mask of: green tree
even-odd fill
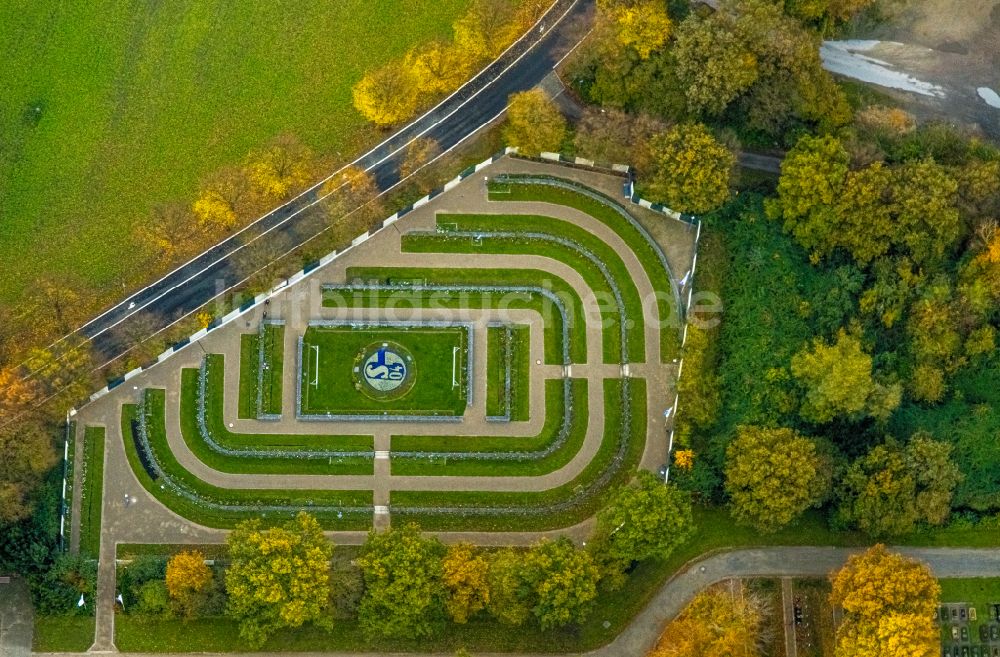
[[[860,339],[840,329],[833,344],[828,344],[817,338],[812,345],[798,352],[791,360],[791,372],[804,390],[804,398],[799,412],[804,420],[815,423],[826,423],[838,417],[857,420],[869,415],[884,420],[898,405],[901,396],[898,386],[884,386],[876,382],[873,376],[871,357],[863,351]]]
[[[759,75],[757,56],[736,32],[736,18],[725,12],[719,12],[706,19],[693,13],[680,23],[672,51],[677,63],[676,72],[685,89],[689,110],[694,113],[709,116],[716,116],[722,113],[731,102],[751,87]]]
[[[798,243],[818,257],[829,253],[835,244],[836,214],[832,206],[839,199],[848,173],[849,155],[839,140],[831,136],[803,136],[787,154],[781,165],[781,174],[777,188],[778,198],[767,202],[767,213],[770,218],[783,221],[784,229],[792,235]]]
[[[701,124],[686,124],[676,126],[652,138],[649,148],[653,161],[653,172],[647,188],[650,195],[677,211],[702,213],[710,211],[725,202],[729,196],[729,182],[731,171],[735,163],[735,156],[723,145]]]
[[[736,437],[727,449],[725,471],[727,491],[731,499],[733,515],[738,521],[752,525],[763,532],[773,532],[789,524],[808,508],[821,504],[829,494],[832,483],[832,462],[817,447],[815,442],[788,428],[775,429],[755,426],[742,426],[737,429]]]
[[[592,541],[617,569],[622,570],[634,561],[641,561],[652,558],[665,559],[678,547],[687,541],[693,533],[694,525],[690,498],[688,494],[669,484],[665,484],[649,471],[640,471],[630,485],[621,488],[597,516],[597,524]]]
[[[956,206],[958,185],[945,169],[930,159],[902,164],[895,172],[891,194],[897,229],[896,240],[903,245],[917,264],[931,264],[939,262],[963,233],[959,213]]]
[[[535,89],[511,95],[507,111],[508,122],[504,132],[505,139],[509,145],[517,146],[523,155],[536,155],[544,151],[558,151],[566,134],[566,121],[553,101],[548,98],[542,90]]]
[[[227,613],[240,623],[240,636],[256,647],[261,646],[274,631],[283,628],[296,628],[307,622],[323,624],[329,621],[326,612],[330,595],[329,564],[334,547],[325,537],[317,520],[306,513],[301,513],[282,527],[262,529],[260,521],[256,519],[241,523],[226,537],[231,563],[226,573],[226,588],[229,595]]]
[[[523,555],[511,548],[503,548],[494,552],[489,560],[488,577],[490,596],[487,607],[492,616],[505,625],[516,626],[522,625],[531,615],[531,599],[530,592],[524,582]]]
[[[444,620],[446,593],[442,578],[442,560],[445,555],[445,547],[435,538],[424,538],[416,525],[412,523],[400,528],[393,528],[383,533],[371,532],[356,562],[363,574],[366,588],[358,610],[358,619],[363,630],[369,637],[406,638],[412,639],[431,636]]]
[[[840,485],[838,517],[841,521],[853,524],[874,537],[902,535],[913,531],[917,522],[941,525],[948,517],[955,488],[963,478],[950,457],[951,448],[948,444],[935,441],[923,434],[917,434],[905,448],[893,440],[875,447],[849,467]]]
[[[565,536],[555,540],[543,539],[523,556],[523,582],[531,592],[532,612],[543,630],[581,623],[592,610],[597,594],[597,585],[600,579],[600,572],[589,552],[577,548]]]

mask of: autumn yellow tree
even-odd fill
[[[731,171],[735,163],[735,157],[730,150],[716,140],[706,127],[700,124],[682,124],[652,138],[649,148],[654,162],[652,175],[648,184],[648,191],[651,196],[677,211],[699,213],[707,212],[721,205],[729,196],[729,184]]]
[[[363,117],[381,127],[389,127],[403,123],[414,115],[419,105],[420,99],[418,80],[411,68],[398,61],[394,61],[366,74],[353,88],[353,99],[355,107]]]
[[[435,95],[451,91],[457,87],[467,75],[470,61],[468,57],[452,44],[435,40],[411,49],[405,57],[403,65],[409,69],[414,79],[418,94]]]
[[[213,173],[202,185],[198,197],[192,205],[192,212],[203,227],[210,232],[228,231],[234,228],[240,219],[251,207],[251,184],[243,167],[225,166]]]
[[[507,111],[508,122],[504,133],[505,139],[509,145],[518,147],[521,153],[527,155],[537,155],[543,151],[558,152],[566,133],[566,121],[553,101],[548,98],[542,90],[534,89],[511,95]]]
[[[620,46],[635,50],[641,60],[647,60],[652,53],[663,48],[671,36],[672,23],[666,11],[666,5],[656,0],[640,0],[636,2],[616,4],[610,8],[610,18],[613,22],[617,40]]]
[[[477,554],[475,549],[471,544],[461,543],[450,546],[441,566],[443,570],[442,579],[447,595],[445,604],[448,614],[455,623],[464,624],[469,618],[485,608],[490,603],[490,593],[488,579],[488,562],[481,554]]]
[[[475,0],[466,13],[453,24],[456,47],[463,56],[477,60],[496,57],[525,27],[521,22],[529,16],[518,13],[518,3],[513,0]]]
[[[317,520],[306,513],[301,513],[282,527],[263,529],[258,519],[243,522],[228,535],[227,542],[232,563],[226,573],[226,588],[228,595],[227,614],[239,622],[240,636],[257,648],[277,629],[300,627],[307,622],[325,624],[329,622],[327,611],[330,593],[329,576],[333,546],[325,537]]]
[[[183,551],[174,555],[167,563],[165,579],[168,594],[175,608],[181,615],[189,618],[197,613],[204,592],[212,580],[212,573],[210,569],[205,563],[205,557],[200,551]]]
[[[412,175],[440,155],[441,151],[440,145],[435,140],[427,138],[419,138],[412,141],[407,147],[404,158],[400,164],[400,177],[406,178]]]
[[[31,409],[36,401],[40,398],[41,393],[37,381],[29,378],[24,371],[13,366],[0,367],[0,418],[9,419]]]
[[[253,151],[248,155],[245,166],[249,180],[255,193],[267,201],[280,201],[307,187],[316,175],[317,160],[310,148],[293,135],[284,134],[277,137],[264,147]]]
[[[939,653],[939,635],[933,624],[933,617],[940,595],[940,586],[926,565],[917,561],[889,551],[882,545],[876,545],[865,552],[851,556],[844,567],[831,575],[832,588],[831,601],[845,610],[845,619],[838,631],[837,657],[867,657],[871,655],[888,655],[892,657],[930,657]]]
[[[766,637],[765,624],[768,609],[764,600],[754,593],[740,589],[740,584],[735,582],[728,585],[719,585],[699,593],[677,618],[666,626],[655,649],[650,653],[648,657],[702,657],[706,655],[725,655],[729,657],[754,657],[758,655],[763,641]]]
[[[205,245],[208,236],[201,222],[196,220],[190,206],[180,203],[170,203],[155,207],[148,220],[139,223],[134,230],[134,239],[142,249],[149,253],[156,267],[165,267],[183,258],[198,251]]]
[[[0,522],[9,523],[28,517],[34,508],[32,497],[43,477],[57,463],[57,454],[53,444],[53,436],[59,430],[36,415],[15,419],[5,415],[0,415],[0,454],[4,454],[0,461]]]
[[[380,192],[373,176],[357,166],[352,165],[345,168],[335,176],[329,179],[320,189],[320,196],[324,197],[323,206],[328,222],[335,225],[343,220],[344,216],[352,212],[366,218],[381,212],[382,207],[378,199]]]

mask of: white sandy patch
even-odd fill
[[[988,87],[980,87],[976,89],[978,94],[989,106],[1000,109],[1000,94]]]
[[[946,97],[944,88],[918,79],[904,72],[893,69],[893,64],[860,53],[870,52],[883,42],[872,40],[845,40],[843,41],[826,41],[819,47],[824,68],[833,73],[881,86],[915,93],[927,96]]]

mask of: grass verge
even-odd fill
[[[32,650],[38,653],[61,652],[86,652],[93,643],[95,634],[95,616],[34,616],[34,631],[32,641]]]
[[[99,555],[100,545],[103,487],[105,427],[87,426],[84,430],[84,462],[80,526],[80,551],[83,555],[95,558]]]

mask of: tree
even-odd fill
[[[443,581],[442,559],[445,551],[438,539],[424,538],[416,525],[410,524],[400,528],[395,527],[383,533],[371,532],[356,562],[363,574],[366,588],[358,610],[359,623],[366,634],[371,637],[380,636],[390,638],[421,638],[431,636],[444,618],[446,593]]]
[[[749,524],[764,532],[773,532],[789,524],[808,508],[822,503],[829,493],[832,482],[831,461],[818,450],[816,443],[788,428],[775,429],[753,426],[740,426],[735,439],[726,451],[726,489],[731,499],[733,515],[738,521]]]
[[[765,622],[768,610],[766,602],[759,596],[751,592],[734,590],[730,587],[716,586],[699,593],[677,618],[669,623],[664,630],[656,647],[649,653],[649,657],[702,657],[706,655],[725,655],[735,657],[752,657],[758,654],[765,638]]]
[[[566,121],[554,103],[539,89],[531,90],[511,95],[507,111],[508,122],[504,132],[504,137],[508,144],[519,147],[521,153],[527,155],[537,155],[543,151],[559,151],[566,132]]]
[[[936,441],[928,433],[918,433],[913,436],[907,445],[904,454],[907,466],[913,474],[915,485],[915,506],[917,514],[922,520],[932,525],[943,525],[950,514],[954,491],[964,478],[958,467],[951,458],[952,444]]]
[[[652,158],[649,149],[649,143],[653,135],[666,130],[665,123],[647,114],[629,114],[617,109],[603,109],[587,107],[577,124],[574,139],[576,150],[581,156],[605,163],[618,163],[631,164],[641,172],[650,170]]]
[[[283,134],[275,138],[266,147],[251,152],[246,161],[247,176],[255,192],[262,198],[269,201],[278,201],[286,199],[293,193],[306,188],[316,175],[317,160],[311,149],[291,134]]]
[[[722,10],[707,18],[703,18],[693,11],[678,27],[672,51],[677,63],[676,72],[684,86],[689,109],[692,113],[708,116],[716,116],[722,113],[731,102],[751,87],[759,76],[757,56],[737,33],[735,17]]]
[[[366,74],[353,88],[353,101],[355,107],[363,117],[381,127],[387,127],[403,123],[414,115],[420,102],[419,83],[411,68],[403,65],[399,62],[392,62]]]
[[[32,409],[41,396],[41,391],[37,382],[29,378],[22,369],[11,366],[0,368],[0,418],[7,419],[19,415]]]
[[[530,17],[530,13],[518,14],[517,3],[512,0],[475,0],[467,12],[454,23],[455,46],[464,56],[477,60],[492,58],[501,53],[522,29],[528,27],[522,22]]]
[[[54,429],[46,425],[43,420],[34,415],[13,421],[9,416],[3,416],[0,428],[0,492],[0,522],[8,523],[28,517],[33,509],[33,494],[45,476],[56,463],[58,459],[52,440]]]
[[[653,159],[653,171],[648,187],[649,193],[673,209],[682,212],[705,213],[721,205],[729,196],[729,182],[731,170],[735,163],[735,156],[712,136],[702,124],[686,124],[676,126],[652,138],[649,148]]]
[[[939,652],[939,634],[932,621],[940,594],[940,587],[927,565],[888,551],[883,545],[876,545],[865,552],[851,556],[844,567],[831,575],[832,588],[831,602],[844,608],[846,616],[838,632],[837,657],[859,657],[876,654],[903,657],[931,657]]]
[[[800,411],[802,418],[813,423],[826,423],[837,417],[857,420],[869,415],[885,420],[898,404],[901,398],[898,386],[882,386],[873,379],[872,358],[863,351],[860,340],[841,329],[838,333],[834,343],[828,345],[821,339],[817,338],[812,345],[798,352],[791,360],[791,372],[805,392]]]
[[[320,189],[320,196],[325,197],[323,208],[329,223],[334,224],[342,219],[346,215],[357,210],[366,218],[381,211],[381,204],[378,200],[380,192],[373,176],[359,167],[352,165],[345,168],[339,173],[328,180]]]
[[[785,231],[791,233],[798,243],[818,256],[826,255],[833,248],[837,221],[832,207],[839,197],[848,173],[849,155],[839,140],[831,136],[812,137],[807,135],[801,138],[788,153],[781,165],[781,174],[778,185],[778,198],[769,202],[766,207],[768,216],[773,219],[783,219]]]
[[[197,612],[202,602],[202,595],[212,580],[212,572],[205,563],[204,555],[198,551],[183,551],[174,555],[167,563],[165,578],[166,588],[171,600],[182,615],[189,618]]]
[[[154,261],[156,267],[165,267],[179,260],[184,256],[198,251],[205,244],[207,236],[202,223],[196,219],[190,207],[180,203],[171,203],[155,206],[149,219],[138,224],[134,232],[134,238],[142,248],[149,252]]]
[[[489,562],[488,578],[490,597],[487,607],[492,616],[505,625],[518,626],[524,623],[531,615],[531,605],[530,592],[524,584],[522,554],[511,548],[503,548],[494,552]]]
[[[663,48],[669,39],[672,28],[672,23],[667,13],[665,4],[654,0],[639,0],[639,1],[614,7],[611,12],[611,17],[615,24],[617,41],[622,47],[634,49],[640,59],[645,60],[654,52]]]
[[[279,629],[300,627],[307,622],[322,624],[328,621],[326,611],[330,595],[329,564],[334,546],[325,538],[318,522],[314,517],[303,512],[281,527],[262,529],[258,519],[241,522],[227,538],[231,564],[226,573],[226,588],[229,594],[227,613],[240,623],[240,636],[256,647],[260,647],[272,633]]]
[[[240,217],[250,210],[250,198],[251,185],[245,170],[240,167],[227,166],[221,168],[209,176],[202,185],[197,199],[191,209],[202,228],[210,233],[229,231],[235,227]]]
[[[544,539],[531,548],[523,557],[523,583],[531,591],[532,612],[543,630],[581,623],[592,610],[597,594],[597,586],[601,574],[588,551],[577,549],[565,536],[554,540]]]
[[[488,563],[482,555],[476,553],[474,548],[471,544],[459,543],[449,548],[442,565],[443,574],[442,579],[447,593],[446,608],[453,621],[460,624],[466,623],[468,619],[486,607],[490,601],[490,592],[488,580]]]
[[[400,165],[400,177],[404,179],[414,174],[441,154],[441,148],[437,141],[427,138],[419,138],[412,141],[407,147],[404,159]]]
[[[468,72],[469,61],[454,45],[435,40],[414,48],[407,53],[403,65],[411,70],[419,94],[434,95],[448,92],[458,87]]]
[[[691,374],[681,377],[677,382],[677,393],[683,401],[685,412],[675,416],[674,425],[679,440],[686,445],[696,430],[710,428],[716,421],[721,402],[719,377],[716,373],[716,357],[710,333],[691,322],[687,328],[687,340],[683,346],[684,369]]]
[[[948,517],[954,490],[963,477],[950,459],[951,445],[938,442],[925,435],[917,434],[905,448],[892,440],[875,447],[849,467],[841,483],[840,492],[841,503],[837,513],[841,521],[854,524],[867,533],[875,537],[901,535],[911,532],[919,521],[941,525]]]
[[[957,183],[944,168],[930,159],[917,161],[905,163],[896,169],[891,190],[891,197],[895,214],[897,230],[896,240],[908,250],[912,258],[919,264],[937,263],[962,234],[959,212],[956,207]]]
[[[593,541],[617,570],[624,570],[634,561],[641,561],[652,558],[665,559],[678,547],[687,541],[693,533],[694,525],[690,499],[688,494],[669,484],[665,484],[649,471],[640,471],[630,485],[621,488],[610,502],[599,512]]]

